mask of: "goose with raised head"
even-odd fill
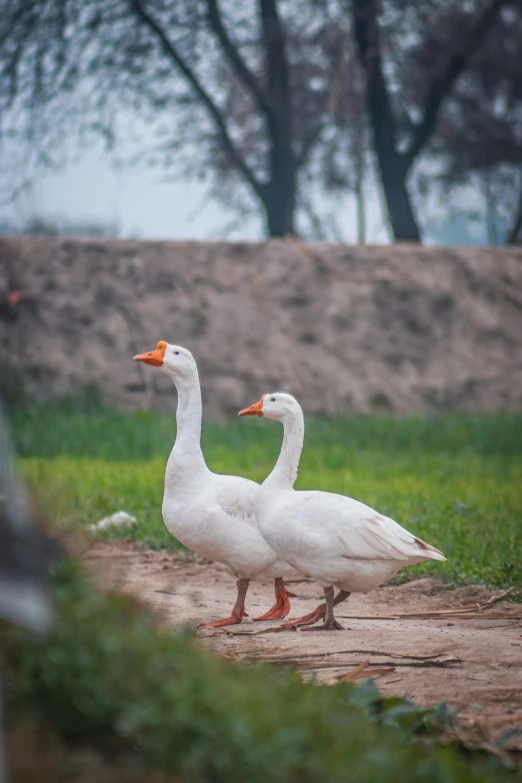
[[[215,474],[207,467],[201,447],[202,401],[197,365],[191,353],[185,348],[159,341],[155,350],[134,356],[134,360],[159,368],[174,381],[178,394],[176,439],[166,466],[164,495],[162,509],[165,524],[170,533],[185,546],[207,559],[224,564],[237,579],[237,600],[229,617],[202,624],[198,627],[219,627],[240,623],[245,615],[245,600],[250,580],[275,579],[276,604],[258,620],[283,619],[290,609],[289,596],[293,595],[284,587],[283,576],[294,572],[288,564],[281,561],[259,532],[255,517],[255,504],[260,487],[256,482],[237,476]]]
[[[334,606],[345,600],[353,592],[365,592],[378,586],[392,577],[403,567],[427,560],[446,561],[443,553],[412,534],[389,517],[384,516],[368,506],[347,496],[321,491],[294,491],[304,439],[304,419],[301,407],[294,397],[285,393],[264,394],[258,402],[240,412],[239,416],[262,416],[282,423],[284,435],[280,455],[272,471],[262,484],[256,505],[256,516],[259,528],[268,543],[280,557],[304,574],[316,580],[324,588],[325,602],[308,615],[291,621],[284,626],[290,628],[312,625],[323,618],[325,630],[342,629],[334,616]],[[334,598],[334,587],[340,590]]]

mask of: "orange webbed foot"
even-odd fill
[[[218,628],[241,623],[243,618],[247,614],[241,616],[235,615],[231,615],[230,617],[226,618],[219,619],[205,623],[202,623],[197,626],[198,629],[205,628]]]
[[[282,580],[276,579],[276,585],[275,589],[276,601],[269,611],[259,617],[255,618],[255,620],[260,621],[276,619],[284,619],[290,611],[290,604],[289,597],[295,597],[295,594],[287,590],[282,581]]]

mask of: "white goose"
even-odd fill
[[[285,589],[282,577],[293,572],[291,567],[279,559],[260,533],[255,520],[255,502],[261,486],[255,482],[241,477],[215,474],[207,467],[200,445],[202,411],[201,392],[196,362],[188,349],[159,341],[155,350],[135,356],[134,360],[158,367],[173,380],[178,392],[177,431],[175,443],[166,466],[164,496],[162,510],[165,524],[171,534],[184,545],[205,558],[224,564],[237,579],[237,599],[230,617],[203,624],[198,627],[218,627],[240,623],[245,615],[245,599],[250,579],[262,580],[275,577],[276,603],[260,620],[285,618],[290,608],[289,596],[294,595]]]
[[[284,433],[282,448],[274,469],[262,484],[256,507],[256,515],[260,531],[279,556],[303,573],[313,578],[323,587],[326,601],[310,614],[292,621],[283,627],[311,625],[324,617],[324,630],[342,629],[335,619],[333,608],[353,592],[365,592],[383,583],[397,573],[400,568],[427,560],[445,561],[444,554],[409,532],[394,521],[360,502],[346,496],[322,491],[294,491],[293,486],[296,481],[304,437],[304,417],[299,403],[289,394],[278,392],[264,395],[258,402],[240,412],[240,416],[256,415],[282,422]],[[340,591],[334,599],[334,586]]]

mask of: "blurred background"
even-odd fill
[[[255,239],[291,234],[337,242],[422,241],[435,244],[500,245],[521,242],[522,206],[522,12],[520,0],[431,0],[423,3],[394,0],[260,0],[46,0],[40,3],[13,0],[3,3],[0,25],[0,228],[1,232],[158,238]]]

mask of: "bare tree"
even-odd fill
[[[214,194],[245,212],[246,190],[263,213],[267,235],[280,236],[294,232],[300,173],[306,168],[328,118],[328,103],[337,50],[323,47],[323,33],[330,24],[328,3],[320,5],[301,0],[290,4],[277,0],[256,0],[246,3],[235,0],[123,0],[2,0],[0,18],[0,127],[5,137],[23,135],[44,161],[55,162],[63,136],[73,130],[83,141],[94,133],[104,135],[109,145],[131,131],[129,118],[137,113],[158,134],[154,149],[140,150],[140,158],[169,172],[207,179]],[[25,117],[23,128],[17,118]]]
[[[432,150],[442,163],[442,183],[448,190],[457,185],[481,183],[483,188],[489,239],[490,244],[506,241],[514,244],[518,240],[522,227],[522,59],[520,55],[520,42],[522,38],[522,14],[516,8],[506,8],[463,80],[456,87],[441,117],[438,132]]]
[[[406,4],[390,0],[381,4],[378,0],[351,0],[353,28],[361,63],[366,73],[366,101],[375,152],[392,231],[396,240],[420,241],[421,233],[408,188],[408,178],[414,164],[433,139],[446,101],[497,23],[503,7],[514,5],[507,0],[479,0],[465,4],[452,0],[434,0],[428,3]]]
[[[507,51],[500,32],[521,16],[522,0],[433,0],[410,4],[399,0],[187,0],[0,0],[0,140],[11,163],[5,195],[29,183],[36,162],[57,165],[63,162],[64,139],[73,134],[84,147],[93,137],[103,137],[109,147],[136,150],[128,159],[158,168],[165,175],[206,180],[211,193],[242,219],[253,210],[262,216],[267,236],[293,234],[306,220],[315,236],[326,236],[324,217],[316,210],[318,189],[356,193],[359,241],[365,241],[365,186],[369,146],[374,151],[394,238],[419,242],[421,233],[413,202],[410,178],[415,163],[429,154],[447,162],[458,182],[459,142],[467,148],[472,132],[486,133],[495,100],[476,102],[473,85],[487,82],[485,64],[478,79],[483,52],[500,80],[499,62]],[[514,92],[512,114],[520,109],[522,98]],[[16,160],[22,138],[26,142],[23,161]],[[507,58],[513,64],[520,46]],[[477,108],[465,111],[466,100]]]

